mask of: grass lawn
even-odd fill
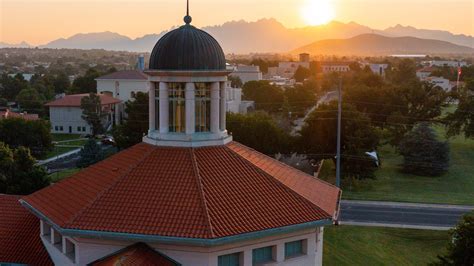
[[[54,183],[59,181],[72,175],[80,171],[80,168],[74,168],[70,169],[66,169],[55,173],[50,174],[49,177],[51,181],[52,182]]]
[[[53,132],[52,137],[52,141],[58,141],[75,140],[81,138],[81,135],[79,134],[54,134]]]
[[[343,188],[343,198],[357,200],[374,200],[431,203],[459,204],[474,205],[474,139],[466,139],[462,136],[457,136],[449,140],[451,161],[449,171],[445,174],[439,177],[425,177],[401,173],[399,165],[403,162],[403,157],[397,154],[395,148],[388,145],[379,148],[379,154],[381,158],[382,166],[376,172],[376,179],[359,182],[354,186],[349,186],[346,181],[342,180]],[[331,160],[326,160],[319,177],[333,183],[335,180],[335,174],[334,165]],[[439,126],[434,126],[439,138],[445,140],[445,131],[443,127]],[[443,115],[449,112],[454,112],[457,106],[451,106],[445,108]]]
[[[439,231],[407,229],[372,227],[338,226],[325,227],[324,236],[324,244],[323,265],[335,265],[339,266],[346,265],[425,265],[436,260],[437,255],[444,253],[448,240],[448,235],[447,231]]]
[[[398,155],[393,147],[386,145],[379,150],[382,160],[382,167],[376,173],[376,179],[363,183],[358,187],[352,190],[348,187],[344,188],[343,197],[347,199],[400,201],[413,202],[461,204],[474,205],[474,140],[468,140],[461,136],[449,139],[451,159],[449,171],[445,174],[439,177],[424,177],[401,173],[399,165],[402,163],[403,157]],[[437,130],[440,137],[444,135],[444,130],[438,127]]]

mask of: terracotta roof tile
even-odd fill
[[[40,239],[40,224],[39,219],[32,214],[19,203],[19,196],[8,195],[0,194],[0,263],[12,263],[34,265],[53,265],[51,260]]]
[[[263,156],[240,144],[234,143],[224,146],[196,148],[183,148],[159,147],[141,143],[82,171],[70,178],[23,198],[27,203],[57,224],[64,228],[191,238],[211,239],[331,218],[338,200],[333,194],[338,195],[339,190],[323,182],[307,180],[307,176],[298,171],[292,176],[291,181],[303,179],[298,186],[310,186],[318,195],[311,195],[305,190],[292,188],[278,177],[255,164],[234,150],[239,150],[264,162],[276,170],[283,168],[274,161],[262,158]],[[327,200],[322,199],[324,195],[329,195]]]
[[[338,207],[341,190],[338,188],[330,184],[282,163],[272,158],[258,152],[237,142],[233,142],[227,145],[227,146],[235,152],[239,154],[250,162],[274,177],[293,190],[323,209],[324,210],[335,217],[337,217],[339,211]]]
[[[76,94],[72,95],[67,95],[61,98],[55,100],[51,102],[45,104],[45,106],[52,107],[80,107],[81,105],[81,99],[84,97],[90,95],[88,94]],[[122,101],[111,96],[104,94],[97,94],[100,96],[101,102],[102,105],[106,105],[119,103]]]

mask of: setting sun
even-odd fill
[[[334,18],[334,9],[333,5],[332,0],[307,0],[306,4],[302,7],[301,12],[302,17],[308,24],[313,25],[317,25],[326,24]]]

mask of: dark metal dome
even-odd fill
[[[208,70],[226,70],[226,64],[224,52],[218,42],[209,34],[190,25],[191,20],[190,16],[185,25],[166,34],[157,42],[151,54],[149,66],[150,70],[179,70],[183,71]]]

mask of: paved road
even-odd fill
[[[341,201],[341,212],[340,223],[345,224],[396,227],[410,228],[431,229],[446,230],[451,228],[456,225],[462,215],[474,209],[474,206],[441,205],[433,204],[398,203],[388,202],[347,201],[346,201]]]

